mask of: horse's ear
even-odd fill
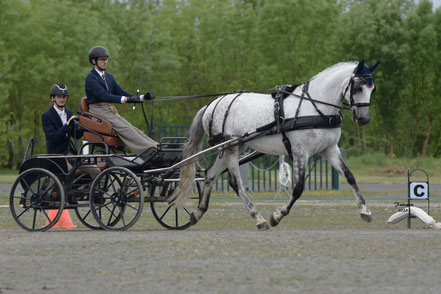
[[[364,59],[362,59],[359,63],[355,71],[356,74],[361,74],[364,68]]]
[[[380,63],[380,60],[378,60],[375,64],[370,66],[369,68],[369,72],[372,73],[377,67]]]

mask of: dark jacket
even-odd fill
[[[113,103],[121,103],[121,96],[131,96],[127,92],[118,85],[111,74],[105,73],[108,89],[107,89],[105,81],[102,78],[96,71],[95,69],[92,69],[86,78],[85,83],[85,90],[87,98],[89,104],[96,103],[104,102]]]
[[[46,146],[48,154],[62,154],[66,155],[69,150],[69,143],[70,137],[80,138],[84,132],[81,130],[77,130],[74,134],[74,128],[67,125],[63,125],[60,117],[52,105],[42,116],[42,123],[46,138]],[[71,110],[65,108],[67,118],[67,122],[71,118],[72,114]]]

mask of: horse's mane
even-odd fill
[[[354,65],[354,66],[358,64],[358,62],[357,62],[351,61],[353,62],[341,62],[327,68],[322,71],[311,78],[310,81],[311,81],[317,78],[322,75],[325,75],[329,73],[329,71],[331,71],[338,67],[345,65]]]

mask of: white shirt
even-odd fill
[[[67,122],[67,115],[64,108],[62,109],[64,110],[59,110],[55,105],[53,106],[56,111],[60,117],[63,125],[65,125]]]

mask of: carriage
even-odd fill
[[[87,101],[83,98],[81,102],[81,111],[77,125],[84,129],[84,139],[88,141],[80,147],[76,155],[33,155],[34,139],[29,140],[24,159],[19,170],[19,175],[11,188],[10,197],[10,209],[13,217],[22,228],[29,231],[45,231],[53,227],[60,218],[64,209],[74,210],[80,222],[90,229],[125,230],[134,225],[140,216],[145,202],[149,203],[154,217],[164,228],[175,230],[181,230],[190,227],[189,217],[192,208],[198,205],[201,178],[197,178],[195,193],[184,207],[170,207],[167,202],[179,180],[179,169],[169,168],[181,160],[181,151],[186,138],[176,137],[166,137],[161,139],[159,147],[148,149],[140,156],[124,153],[124,145],[108,122],[102,118],[88,112]],[[89,148],[90,154],[82,154],[83,148]],[[148,172],[155,169],[160,171]]]
[[[338,145],[341,133],[342,109],[350,109],[353,122],[359,125],[366,125],[370,121],[369,111],[371,95],[375,90],[373,73],[379,62],[367,67],[363,59],[359,62],[341,62],[324,70],[303,84],[278,88],[274,96],[245,91],[229,93],[220,96],[198,111],[189,130],[188,143],[183,146],[183,138],[164,138],[159,148],[149,149],[139,156],[118,153],[122,144],[108,122],[87,112],[87,105],[83,99],[80,123],[85,130],[84,139],[95,143],[89,143],[93,154],[68,156],[46,155],[28,156],[29,146],[18,178],[11,189],[10,206],[12,214],[18,223],[27,230],[47,230],[55,224],[64,208],[73,209],[85,225],[93,229],[124,230],[132,226],[139,218],[145,201],[150,203],[153,214],[160,224],[169,229],[184,229],[197,223],[207,210],[212,187],[219,175],[227,170],[230,174],[229,183],[247,207],[259,230],[266,230],[271,228],[247,196],[239,171],[239,165],[265,154],[289,155],[293,162],[293,193],[288,202],[270,216],[269,224],[274,227],[285,217],[302,194],[304,188],[306,163],[310,156],[321,153],[351,186],[362,218],[366,222],[372,222],[372,216],[353,175],[345,164]],[[205,173],[205,178],[199,177],[195,167],[196,159],[216,149],[220,153],[213,164]],[[205,134],[209,136],[212,147],[202,150],[202,139]],[[240,160],[240,155],[248,147],[255,151]],[[58,210],[54,219],[49,217],[48,210]],[[100,226],[92,224],[93,218]],[[199,181],[204,181],[202,189]]]

